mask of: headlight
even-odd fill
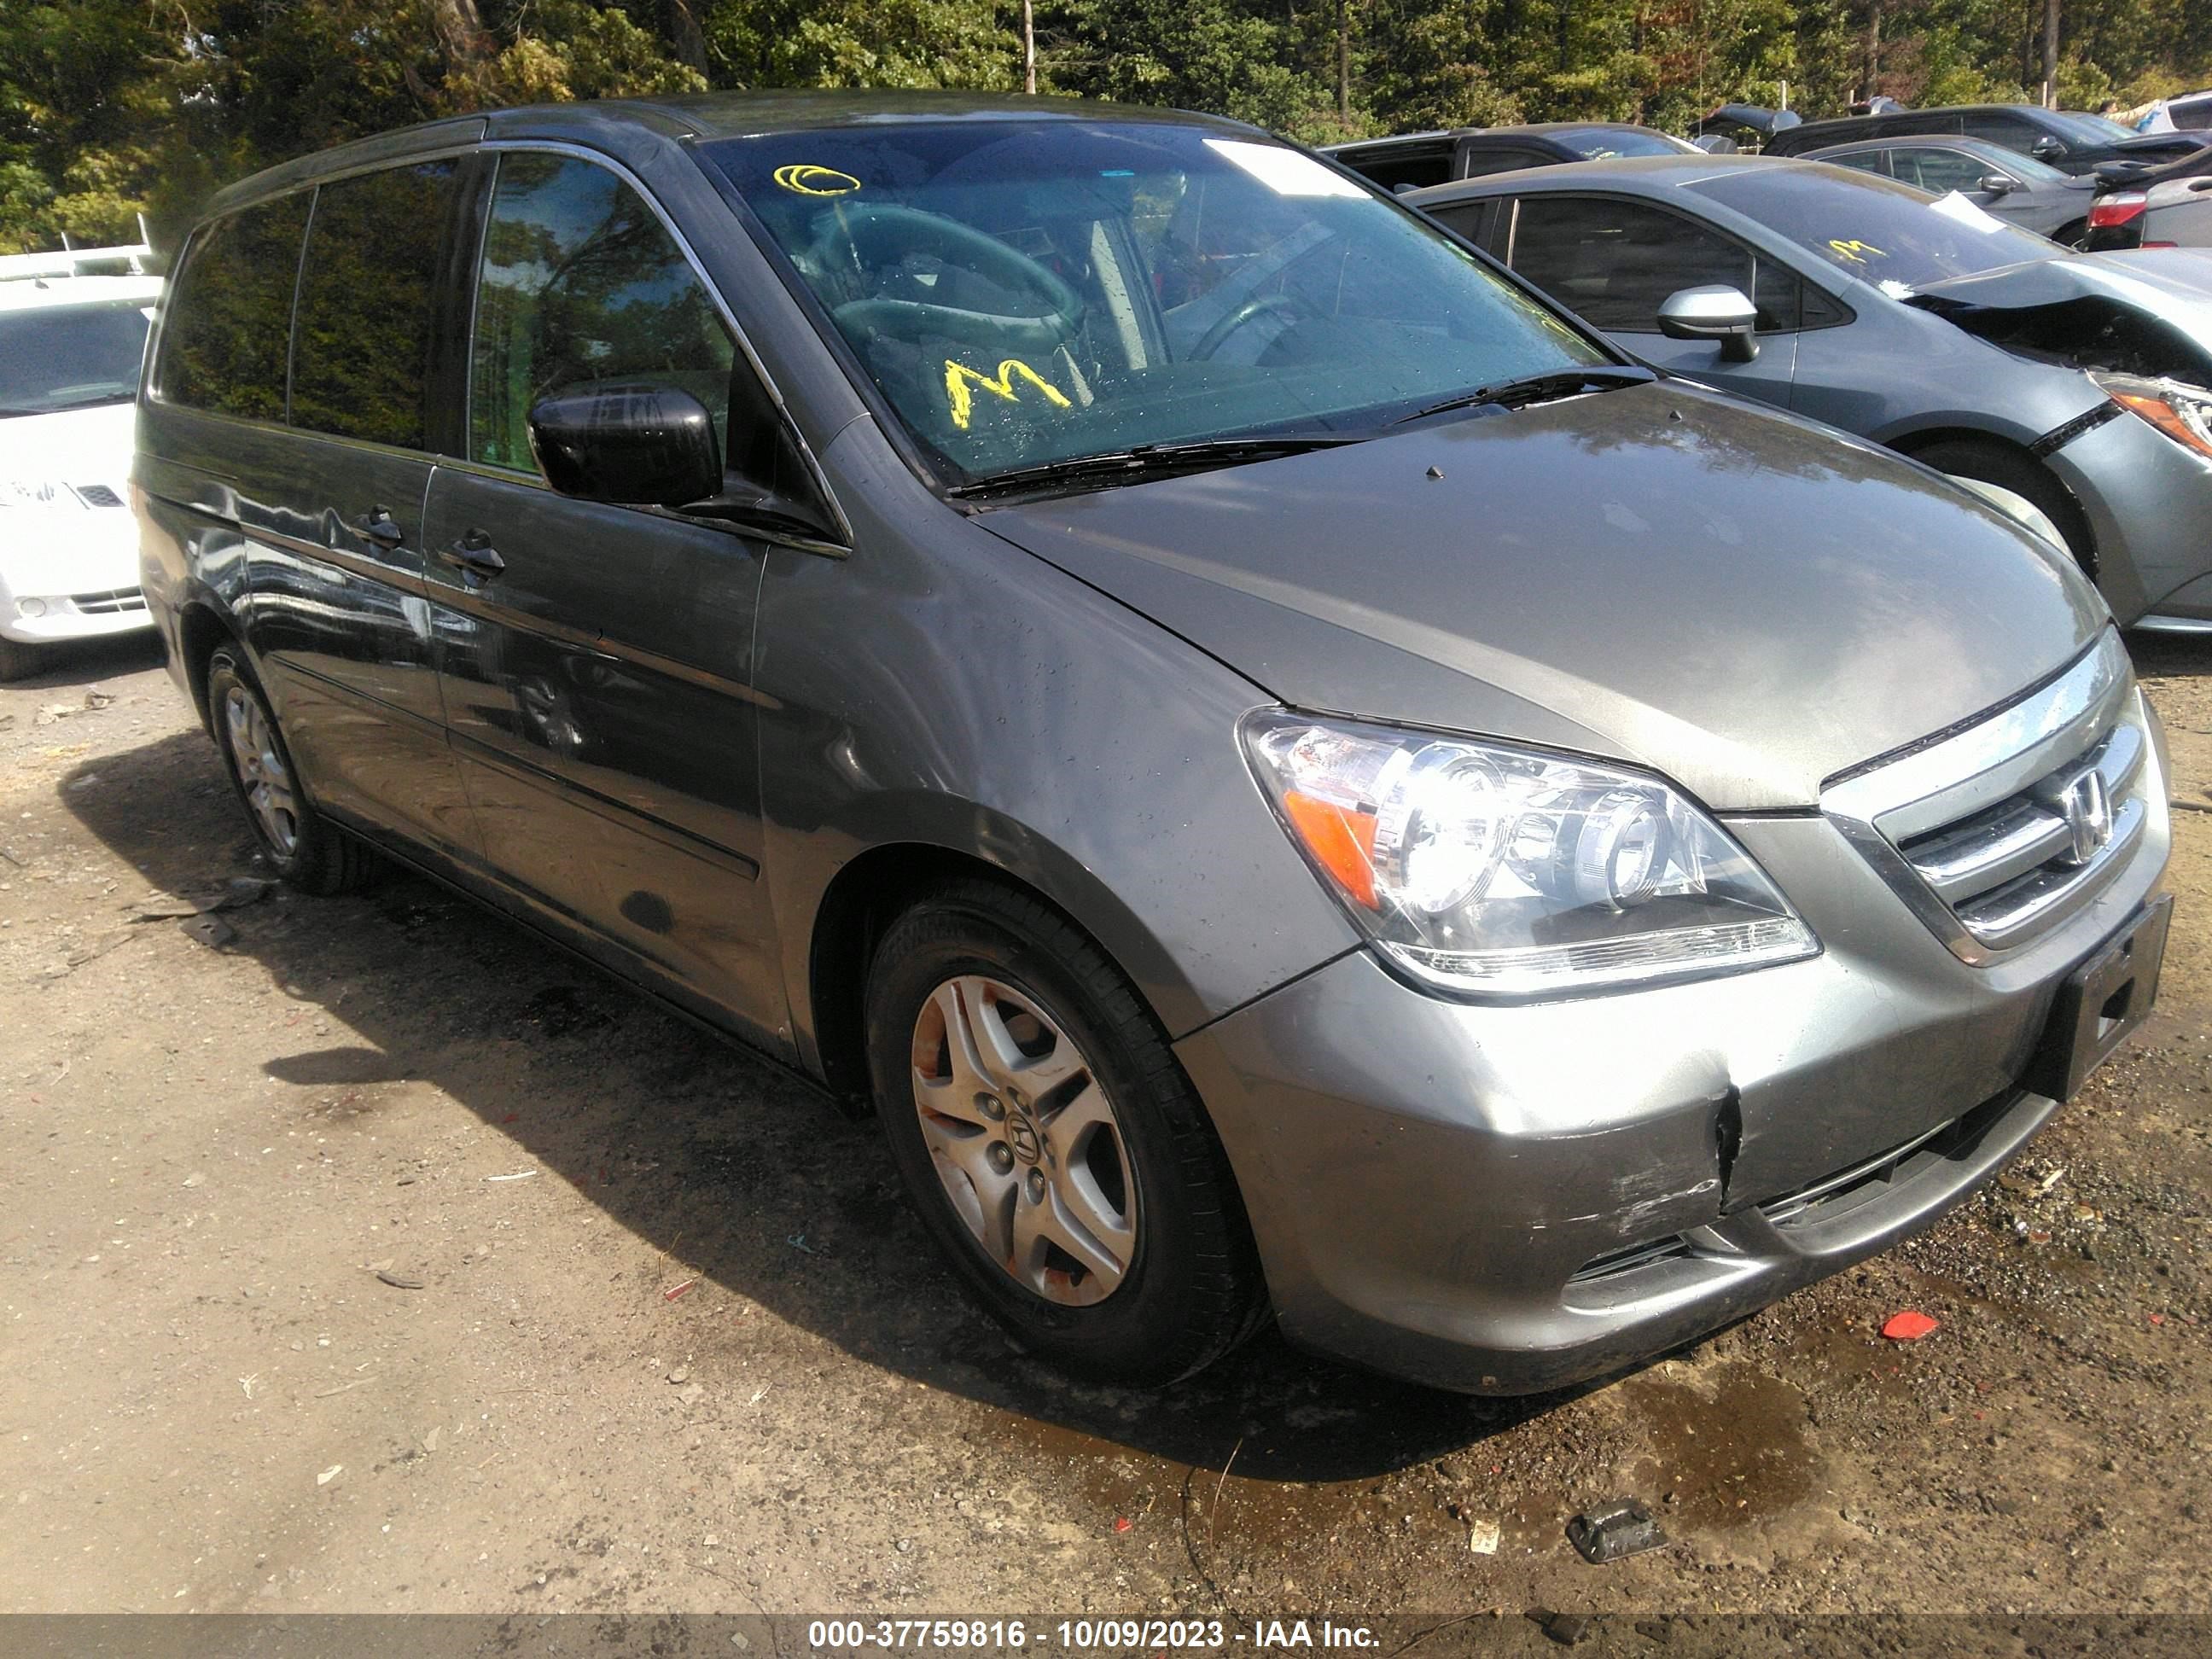
[[[1242,734],[1256,772],[1295,842],[1367,934],[1402,969],[1438,988],[1505,997],[1556,995],[1720,973],[1798,959],[1818,952],[1817,939],[1755,863],[1700,809],[1655,778],[1488,743],[1270,712],[1247,718]]]
[[[2094,376],[2113,401],[2204,459],[2212,459],[2212,392],[2169,381],[2114,375]]]
[[[0,477],[0,507],[82,507],[82,503],[68,486],[52,481],[13,477]]]

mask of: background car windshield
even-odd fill
[[[1663,135],[1611,127],[1591,127],[1554,129],[1550,136],[1572,148],[1587,159],[1607,159],[1614,157],[1667,155],[1694,152],[1694,147],[1672,140]]]
[[[1934,198],[1900,183],[1867,174],[1758,163],[1688,186],[1772,229],[1850,274],[1877,284],[1916,288],[2011,264],[2056,257],[2062,252],[2054,243],[1996,219],[1959,197]]]
[[[963,479],[1136,446],[1280,432],[1370,433],[1389,416],[1518,375],[1610,361],[1587,340],[1446,237],[1304,153],[1254,137],[1162,123],[999,122],[811,131],[723,141],[704,147],[746,198],[909,429]]]
[[[145,303],[124,303],[0,313],[0,416],[44,414],[64,409],[130,400],[136,393],[149,322]]]

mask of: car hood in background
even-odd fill
[[[1295,707],[1501,737],[1632,761],[1668,774],[1719,810],[1797,809],[1814,805],[1824,778],[1978,714],[2058,669],[2106,623],[2107,611],[2064,556],[1953,487],[1873,447],[1673,381],[1434,426],[1341,449],[988,511],[976,522],[1144,612]]]
[[[136,410],[134,401],[127,400],[45,413],[0,417],[0,467],[13,477],[64,483],[75,488],[97,483],[125,495],[134,451]]]

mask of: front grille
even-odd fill
[[[144,611],[146,607],[142,591],[137,587],[70,595],[70,602],[79,612],[94,615],[112,614]]]
[[[1824,790],[1821,807],[1922,919],[1964,960],[1982,964],[2043,936],[2093,899],[2122,868],[2164,804],[2146,712],[2116,635],[2108,630],[2087,653],[2053,680],[1994,714],[1892,759],[1858,769]]]
[[[107,508],[118,507],[124,505],[123,498],[113,489],[106,484],[92,483],[74,486],[75,492],[87,507]]]
[[[2062,906],[2100,862],[2109,863],[2132,845],[2146,822],[2146,803],[2130,795],[2148,749],[2142,729],[2130,723],[2114,727],[2088,756],[2073,758],[2012,797],[1960,821],[1906,841],[1899,848],[1907,861],[1978,940],[1997,950],[2033,935],[2048,912]],[[2069,821],[2069,799],[2077,799],[2094,783],[2099,805],[2086,823]]]

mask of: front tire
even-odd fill
[[[374,854],[334,828],[316,811],[301,785],[274,714],[242,658],[228,647],[222,647],[210,657],[207,692],[218,750],[264,856],[286,883],[313,894],[330,896],[356,890],[375,873]]]
[[[11,682],[27,678],[44,667],[48,659],[43,647],[0,637],[0,682]]]
[[[890,1149],[923,1221],[971,1294],[1029,1350],[1086,1379],[1130,1386],[1164,1386],[1211,1364],[1256,1328],[1266,1311],[1261,1277],[1226,1160],[1188,1079],[1137,992],[1087,937],[1046,904],[987,881],[954,884],[908,910],[885,934],[872,961],[866,989],[867,1047],[876,1099]]]

